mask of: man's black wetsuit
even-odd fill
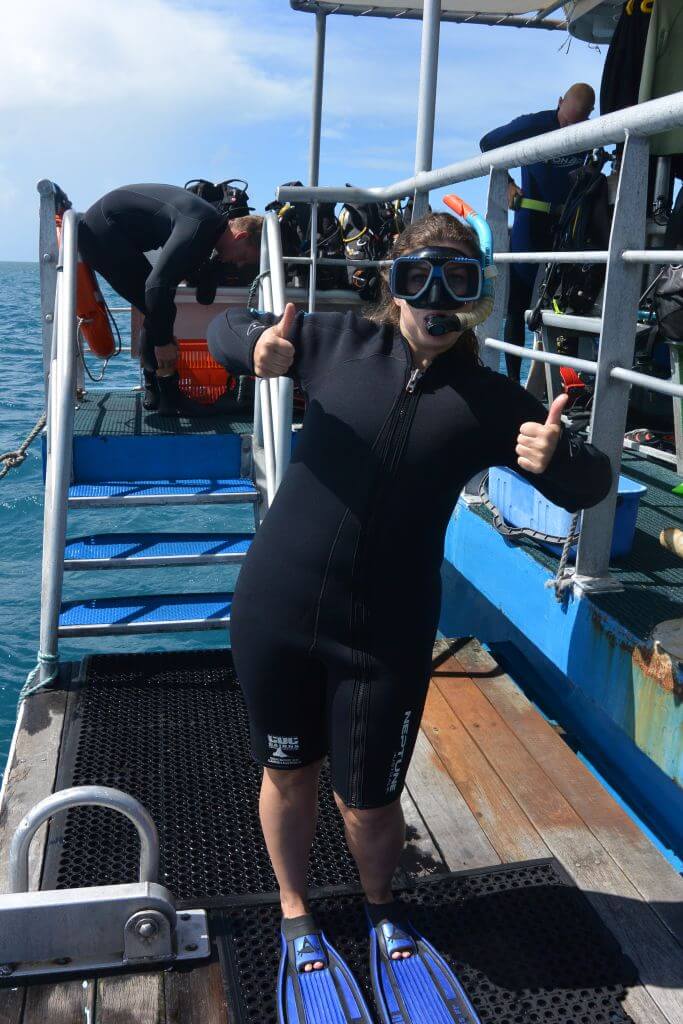
[[[254,757],[263,765],[293,769],[330,754],[334,789],[348,805],[361,808],[383,806],[399,796],[417,733],[427,689],[440,606],[440,571],[446,526],[464,483],[480,470],[498,464],[516,467],[515,445],[520,424],[528,420],[544,422],[548,412],[536,399],[505,377],[484,368],[465,365],[454,348],[435,359],[410,392],[411,350],[399,333],[351,313],[298,314],[290,337],[296,351],[290,374],[305,387],[309,405],[293,459],[241,569],[233,603],[231,633],[236,668],[249,707]],[[532,480],[547,497],[571,510],[598,503],[610,489],[610,466],[603,453],[563,433],[548,471]],[[253,348],[263,329],[276,318],[231,310],[212,321],[208,333],[210,353],[233,373],[253,373]]]
[[[566,200],[572,184],[571,176],[585,161],[586,153],[579,153],[530,164],[521,168],[523,198],[544,201],[559,209]],[[511,264],[509,268],[509,293],[504,338],[510,342],[524,347],[526,326],[524,314],[531,304],[538,264]],[[480,147],[483,152],[560,129],[557,110],[546,110],[516,117],[510,123],[490,131],[480,140]],[[520,207],[515,213],[509,246],[513,252],[546,251],[552,249],[554,218],[548,213]],[[511,376],[518,380],[521,368],[521,358],[507,353],[506,364]]]
[[[145,315],[140,341],[141,361],[147,370],[157,369],[154,347],[172,343],[176,310],[174,301],[176,287],[181,281],[194,274],[209,258],[218,239],[225,229],[228,219],[204,200],[180,187],[160,184],[135,184],[116,189],[95,202],[83,216],[79,229],[79,248],[82,259],[105,278],[117,292]],[[160,248],[161,252],[153,268],[144,253]]]

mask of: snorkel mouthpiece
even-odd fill
[[[427,332],[430,336],[439,337],[446,334],[462,330],[460,317],[456,316],[448,316],[433,314],[425,319],[425,325]]]

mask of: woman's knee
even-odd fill
[[[362,809],[348,806],[339,795],[334,793],[335,801],[347,827],[359,829],[379,830],[396,821],[402,814],[399,798],[382,807]]]
[[[283,795],[293,794],[308,789],[317,788],[322,764],[322,760],[299,768],[283,770],[264,767],[264,781]]]

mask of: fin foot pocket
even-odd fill
[[[316,925],[311,914],[282,921],[282,949],[278,980],[277,1004],[279,1024],[372,1024],[372,1020],[360,990],[347,965],[328,941],[325,935]],[[313,964],[320,961],[324,964],[322,969],[305,970],[307,964]]]
[[[370,930],[370,970],[374,994],[383,1024],[479,1024],[479,1019],[458,979],[442,957],[409,921],[405,906],[397,901],[392,904],[375,905],[365,904]],[[407,949],[414,950],[413,955],[394,959],[390,954]]]

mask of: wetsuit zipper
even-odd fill
[[[405,448],[419,397],[418,386],[424,378],[426,371],[412,366],[405,382],[381,452],[380,467],[381,478],[374,497],[375,506],[379,502],[386,486],[395,473]],[[365,747],[367,712],[369,698],[370,664],[362,637],[361,642],[354,646],[358,656],[358,677],[355,682],[352,704],[351,729],[352,768],[349,782],[354,804],[358,804],[361,796],[360,789],[362,753]],[[356,591],[352,609],[352,621],[357,630],[363,631],[366,624],[366,606],[362,595]],[[366,553],[369,547],[369,526],[361,546]],[[357,579],[362,580],[366,570],[362,566]]]

